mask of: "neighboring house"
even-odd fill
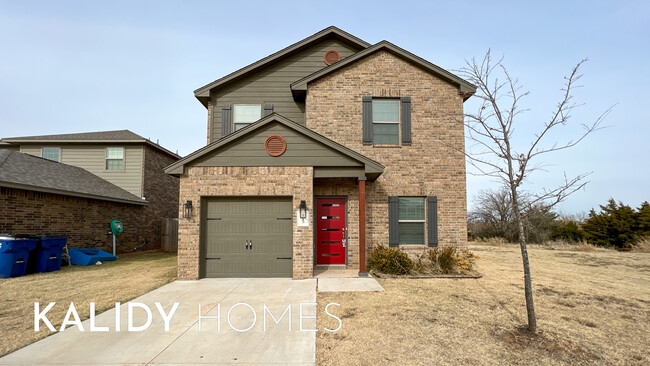
[[[83,169],[99,179],[122,189],[138,199],[137,207],[132,205],[133,199],[128,202],[130,210],[118,210],[108,209],[98,214],[97,219],[101,221],[84,222],[83,218],[77,222],[71,221],[66,227],[71,236],[76,228],[83,227],[85,236],[89,238],[87,243],[75,243],[76,247],[90,246],[97,247],[109,245],[110,241],[106,234],[110,221],[116,219],[121,220],[126,228],[120,240],[130,247],[137,245],[146,240],[149,244],[144,249],[160,248],[163,218],[177,218],[179,183],[178,178],[164,174],[164,168],[179,159],[178,155],[128,130],[5,138],[0,141],[0,149],[8,149],[35,156],[55,162],[62,163],[54,166],[75,166]],[[3,219],[13,223],[0,225],[0,232],[47,234],[66,234],[56,222],[49,228],[43,222],[51,222],[40,216],[37,201],[26,207],[35,207],[33,211],[16,206],[17,210],[3,211]],[[51,192],[36,184],[31,190],[28,186],[15,186],[0,180],[2,204],[11,206],[13,202],[26,196],[25,191],[41,192],[49,194],[83,197],[57,191]],[[77,212],[92,214],[97,204],[92,204],[86,208],[80,203]],[[48,210],[56,211],[56,199],[47,196]],[[5,165],[0,167],[0,175],[9,167]],[[43,194],[33,197],[47,197]],[[66,209],[71,206],[62,204]],[[32,175],[40,173],[35,170]],[[68,213],[60,213],[64,216]]]
[[[284,276],[298,279],[312,277],[315,266],[341,266],[366,272],[367,251],[374,245],[381,244],[400,247],[414,254],[436,245],[465,245],[467,239],[463,104],[475,91],[475,86],[423,59],[386,41],[371,45],[335,27],[330,27],[196,90],[195,95],[208,110],[208,145],[169,166],[165,172],[180,177],[180,201],[179,278]]]

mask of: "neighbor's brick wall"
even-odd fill
[[[462,120],[463,101],[456,87],[385,51],[381,51],[309,84],[306,102],[306,126],[325,136],[383,164],[387,168],[376,181],[367,183],[367,249],[378,243],[388,244],[388,196],[438,196],[438,224],[440,245],[466,245],[467,236],[466,221],[466,193],[463,125]],[[410,96],[412,100],[412,146],[386,147],[363,146],[362,141],[362,96],[391,97]],[[358,237],[351,237],[349,263],[358,263]],[[346,186],[334,190],[347,191],[352,198],[356,189]],[[402,246],[410,252],[420,252],[424,247]],[[348,207],[348,218],[357,215]],[[315,192],[327,191],[318,187]]]
[[[144,149],[143,186],[143,195],[150,204],[142,210],[145,217],[146,237],[149,243],[142,249],[160,249],[162,242],[162,222],[164,218],[178,218],[179,192],[179,188],[180,182],[178,177],[170,175],[164,173],[164,168],[176,161],[174,157],[163,153],[158,150],[145,145]]]
[[[38,192],[0,187],[0,233],[43,235],[63,235],[68,237],[68,248],[98,248],[112,253],[112,237],[106,234],[110,231],[110,222],[118,217],[124,224],[125,230],[119,238],[120,242],[130,247],[140,242],[147,234],[144,212],[144,206],[135,205]]]
[[[193,204],[193,214],[191,219],[182,218],[182,204],[178,204],[179,220],[178,265],[178,278],[187,280],[199,278],[199,259],[201,208],[201,197],[220,196],[293,196],[293,213],[295,217],[301,200],[306,200],[309,211],[313,213],[313,167],[185,167],[185,173],[180,180],[180,203],[191,200]],[[308,278],[312,276],[313,268],[313,222],[307,227],[296,227],[297,220],[294,216],[293,223],[293,279]]]

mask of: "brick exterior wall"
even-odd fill
[[[362,154],[379,162],[386,167],[384,172],[376,181],[367,183],[367,249],[378,243],[388,244],[388,196],[438,196],[438,224],[440,245],[466,245],[467,238],[466,217],[466,191],[463,124],[461,123],[463,102],[457,88],[400,58],[386,51],[380,51],[357,62],[309,84],[306,102],[306,126],[311,129]],[[389,97],[411,96],[412,102],[412,146],[381,147],[364,146],[362,142],[362,96]],[[328,188],[327,183],[316,180],[315,194],[325,194],[331,192],[349,196],[348,218],[350,227],[349,260],[350,266],[358,264],[358,237],[352,234],[358,227],[358,209],[354,207],[357,189],[353,181],[340,186]],[[421,252],[426,246],[404,246],[409,253]]]
[[[145,145],[144,147],[143,188],[143,195],[150,204],[143,211],[143,215],[145,219],[146,236],[148,243],[143,249],[157,249],[161,248],[162,240],[162,223],[164,218],[178,218],[179,192],[179,178],[164,173],[164,168],[176,161],[176,159],[155,149]]]
[[[38,192],[0,187],[0,233],[43,235],[64,235],[68,237],[68,248],[95,248],[112,252],[112,237],[106,234],[110,231],[110,222],[118,217],[125,225],[125,231],[118,239],[126,245],[132,245],[141,242],[147,231],[144,225],[144,206],[135,205]]]
[[[293,212],[295,217],[301,200],[305,200],[311,217],[313,210],[313,167],[186,167],[185,174],[181,177],[180,190],[180,203],[190,199],[193,204],[193,215],[190,219],[182,218],[182,205],[178,204],[179,220],[178,266],[178,278],[187,280],[198,279],[200,261],[199,254],[200,244],[201,198],[216,196],[293,196]],[[297,217],[293,218],[293,279],[311,278],[313,271],[313,223],[306,227],[297,227]]]

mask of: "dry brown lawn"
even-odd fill
[[[475,245],[469,248],[480,256],[477,267],[484,277],[478,279],[379,279],[386,291],[381,293],[318,293],[318,304],[336,302],[342,305],[335,313],[343,316],[343,328],[337,333],[319,332],[317,336],[317,360],[319,365],[431,365],[446,364],[469,365],[560,365],[564,364],[589,365],[650,364],[650,253],[623,253],[610,250],[579,251],[553,250],[536,247],[529,249],[539,331],[535,336],[525,330],[526,318],[521,259],[518,246],[506,244],[497,246]],[[318,328],[334,328],[339,324],[324,314],[322,305],[319,309]]]
[[[115,302],[126,302],[176,279],[177,269],[176,254],[160,253],[138,253],[129,255],[121,255],[117,261],[105,262],[101,265],[64,267],[60,271],[0,280],[0,357],[45,337],[51,333],[43,323],[39,332],[34,332],[34,302],[40,302],[42,311],[49,302],[57,303],[46,315],[57,330],[67,312],[70,302],[74,303],[79,315],[83,320],[89,317],[89,302],[95,302],[97,314],[115,306]]]

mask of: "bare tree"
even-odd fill
[[[571,148],[577,145],[588,135],[599,129],[603,120],[612,109],[608,108],[592,122],[581,124],[583,130],[573,138],[562,142],[554,141],[549,142],[551,132],[570,125],[572,111],[578,106],[573,100],[573,91],[577,87],[576,83],[581,77],[579,69],[586,59],[579,62],[565,78],[565,82],[560,99],[547,120],[539,124],[539,129],[528,143],[523,144],[514,136],[515,125],[520,126],[520,116],[527,110],[520,107],[521,100],[530,93],[521,90],[518,80],[510,75],[502,63],[503,58],[494,61],[489,50],[482,60],[470,59],[459,72],[462,77],[477,86],[476,97],[480,99],[481,103],[476,113],[465,113],[464,120],[466,131],[468,162],[477,169],[480,174],[496,178],[510,191],[512,210],[519,232],[519,239],[524,271],[525,293],[529,331],[535,333],[537,328],[530,269],[522,214],[526,211],[520,198],[523,191],[522,186],[533,173],[543,168],[542,158],[547,154]],[[565,172],[562,184],[550,189],[543,189],[526,200],[526,205],[541,205],[548,209],[561,202],[571,194],[582,188],[588,183],[585,179],[589,173],[582,173],[568,179]]]

